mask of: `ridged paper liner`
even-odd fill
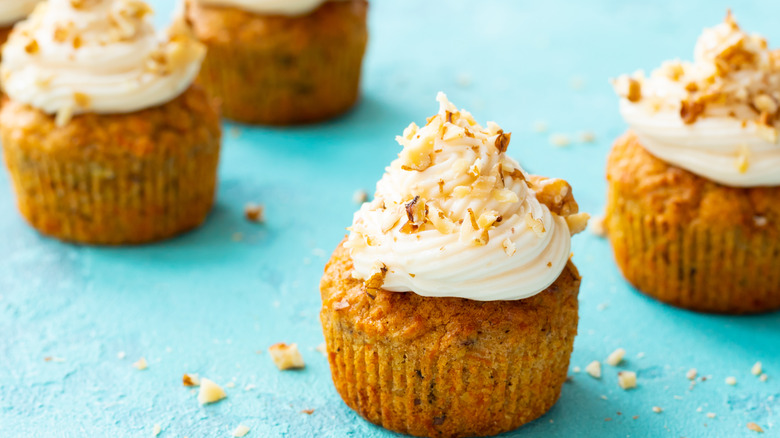
[[[27,152],[6,137],[3,146],[5,159],[15,188],[20,211],[30,224],[42,233],[62,240],[93,244],[122,244],[150,242],[167,238],[198,226],[205,218],[213,204],[220,145],[180,145],[188,149],[185,160],[180,154],[176,157],[153,153],[124,160],[96,160],[85,150],[82,157],[76,150],[66,158],[49,156],[44,148]]]
[[[208,53],[201,70],[198,80],[211,94],[220,98],[222,113],[227,118],[244,123],[282,125],[321,121],[343,113],[352,107],[358,98],[361,69],[367,38],[364,24],[361,32],[346,36],[340,41],[318,38],[318,28],[308,29],[310,33],[303,47],[281,47],[270,42],[261,45],[239,40],[222,43],[207,41]],[[290,39],[283,35],[278,36],[282,41]],[[257,20],[262,21],[263,17],[258,16]],[[344,13],[350,13],[347,7]]]
[[[555,290],[545,299],[545,305],[524,309],[529,326],[522,331],[528,336],[510,343],[499,341],[501,334],[482,331],[478,336],[479,350],[465,339],[442,349],[421,339],[407,340],[397,333],[373,338],[358,328],[348,312],[327,308],[321,313],[332,377],[337,390],[347,405],[369,421],[394,431],[418,436],[457,437],[494,435],[512,430],[541,416],[549,410],[558,399],[566,377],[578,320],[576,301],[577,290]],[[381,326],[381,319],[371,323]],[[572,286],[578,289],[578,281]]]
[[[606,225],[617,263],[627,280],[644,293],[661,301],[691,310],[721,313],[756,313],[780,308],[780,240],[775,231],[770,228],[754,230],[732,227],[726,230],[709,226],[701,221],[670,226],[656,221],[654,212],[644,211],[635,203],[627,200],[628,194],[621,193],[619,185],[610,182]]]

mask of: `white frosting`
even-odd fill
[[[0,26],[8,26],[24,18],[32,12],[36,4],[42,0],[0,0]]]
[[[164,104],[175,98],[190,86],[198,72],[206,49],[181,28],[167,36],[157,34],[150,20],[151,9],[141,0],[85,0],[78,8],[69,0],[50,0],[39,5],[31,16],[16,26],[3,50],[2,78],[5,91],[13,100],[28,104],[50,114],[94,112],[101,113],[127,113]]]
[[[307,14],[313,11],[326,2],[335,0],[195,0],[204,5],[233,7],[258,14],[281,15],[287,15],[291,16]]]
[[[459,297],[482,301],[523,299],[543,291],[558,278],[570,256],[570,232],[566,219],[551,212],[549,208],[538,201],[518,163],[500,150],[497,141],[505,148],[510,138],[492,121],[484,129],[465,111],[460,112],[440,93],[440,110],[423,129],[413,124],[397,139],[404,149],[388,168],[377,186],[374,201],[364,204],[355,214],[350,236],[345,246],[349,248],[354,266],[353,277],[370,281],[386,269],[381,289],[395,292],[412,291],[420,295],[434,297]]]
[[[616,80],[616,88],[621,95],[620,112],[645,148],[660,159],[718,183],[738,187],[771,186],[780,185],[780,147],[777,143],[777,103],[780,99],[780,59],[768,49],[765,39],[743,33],[729,14],[725,22],[704,31],[696,44],[694,62],[668,61],[646,78],[642,73]],[[628,93],[632,80],[635,93]]]

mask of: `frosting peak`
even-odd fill
[[[355,214],[350,236],[345,246],[350,249],[354,267],[354,277],[367,281],[367,287],[397,292],[412,291],[422,296],[459,297],[480,300],[508,300],[525,298],[543,291],[557,279],[569,259],[571,234],[583,230],[588,215],[579,214],[569,185],[565,181],[528,176],[517,163],[505,154],[511,135],[490,121],[483,129],[467,111],[458,111],[441,92],[438,97],[441,109],[421,129],[413,122],[397,140],[404,148],[378,183],[374,201],[364,204]]]
[[[624,75],[613,83],[621,98],[621,113],[648,150],[662,159],[720,183],[735,186],[780,185],[780,148],[777,144],[780,112],[780,50],[770,50],[765,38],[743,32],[729,12],[723,23],[703,31],[694,47],[694,62],[666,61],[648,77],[640,72],[630,76]]]
[[[8,26],[24,18],[32,12],[36,4],[42,0],[0,0],[0,26]]]
[[[191,85],[199,69],[205,50],[203,46],[186,33],[183,26],[172,29],[169,35],[162,37],[156,33],[150,19],[153,10],[141,0],[50,0],[37,6],[32,15],[15,28],[3,50],[2,78],[5,91],[13,99],[67,119],[68,115],[86,112],[111,113],[127,113],[163,104],[175,98]]]

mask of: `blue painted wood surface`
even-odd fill
[[[286,129],[255,128],[226,124],[217,204],[203,228],[170,241],[144,247],[104,248],[74,246],[43,238],[27,227],[16,211],[7,172],[0,172],[0,437],[151,437],[154,423],[162,426],[161,437],[226,437],[240,422],[250,427],[254,437],[385,437],[393,435],[365,422],[342,403],[331,383],[326,359],[314,349],[321,341],[318,283],[327,256],[343,236],[354,212],[353,191],[372,188],[400,147],[392,140],[412,120],[419,124],[436,111],[435,93],[443,89],[458,106],[471,110],[480,121],[494,120],[513,133],[510,151],[530,172],[568,178],[583,209],[598,215],[605,201],[604,161],[612,140],[624,130],[607,78],[639,68],[650,69],[669,57],[691,58],[694,41],[702,28],[720,22],[729,4],[744,27],[780,44],[779,7],[775,1],[670,0],[648,1],[443,1],[373,0],[371,7],[371,40],[365,68],[363,97],[357,109],[340,119],[320,125]],[[602,359],[619,346],[627,350],[627,360],[618,368],[605,365],[601,381],[573,371],[558,404],[543,418],[506,436],[754,437],[745,424],[756,421],[772,437],[780,434],[780,313],[745,318],[703,315],[671,308],[639,295],[619,276],[606,241],[586,232],[574,239],[575,260],[583,276],[580,326],[571,368]],[[223,402],[202,408],[180,380],[184,372],[198,373],[224,385],[235,381]],[[305,371],[278,372],[265,351],[273,342],[298,342],[307,363]],[[260,226],[243,220],[243,207],[248,201],[265,204],[268,222]],[[639,387],[628,392],[617,387],[618,370],[636,370]],[[565,133],[576,139],[569,147],[555,148],[547,142],[551,133]],[[173,1],[157,0],[158,24],[166,24]],[[685,374],[690,367],[711,378],[691,388]],[[770,379],[763,383],[749,372],[754,362],[762,361]],[[579,131],[593,131],[598,139],[593,145],[576,142]],[[546,120],[550,132],[541,135],[532,129],[534,120]],[[148,370],[138,371],[130,365],[141,356],[149,360]],[[738,379],[735,387],[723,383],[728,375]]]

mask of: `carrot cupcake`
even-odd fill
[[[22,214],[41,233],[69,241],[99,244],[119,244],[147,242],[166,238],[197,226],[205,219],[213,200],[220,143],[219,115],[204,91],[192,85],[205,51],[202,45],[187,34],[183,25],[163,38],[156,33],[150,21],[151,9],[140,0],[51,0],[40,5],[28,19],[16,26],[3,50],[2,79],[8,97],[0,112],[0,132],[4,154]]]
[[[5,1],[0,1],[0,46],[5,43],[15,23],[23,19],[31,13],[35,7],[41,0],[7,0]]]
[[[780,148],[778,144],[778,111],[780,99],[780,51],[770,50],[762,37],[744,33],[729,13],[724,23],[705,30],[696,44],[694,62],[668,61],[648,77],[639,74],[619,78],[614,84],[621,97],[620,111],[630,128],[615,144],[608,161],[607,172],[609,187],[606,224],[617,262],[626,278],[644,293],[673,305],[706,312],[739,313],[761,312],[780,308]]]
[[[184,14],[195,33],[208,46],[208,53],[198,80],[211,93],[222,100],[222,112],[226,117],[243,123],[282,125],[321,121],[343,113],[353,106],[358,97],[362,61],[367,41],[366,17],[368,4],[366,0],[184,0]]]
[[[320,286],[323,305],[321,316],[333,381],[346,404],[370,421],[394,431],[415,435],[453,437],[496,434],[511,430],[544,414],[557,400],[566,375],[577,326],[580,277],[570,258],[570,236],[584,228],[588,215],[579,212],[570,187],[565,181],[528,175],[505,153],[511,137],[492,121],[483,129],[467,111],[459,111],[440,93],[440,110],[422,129],[413,123],[396,139],[404,148],[378,183],[374,201],[364,204],[355,215],[350,236],[339,245],[326,267]]]

